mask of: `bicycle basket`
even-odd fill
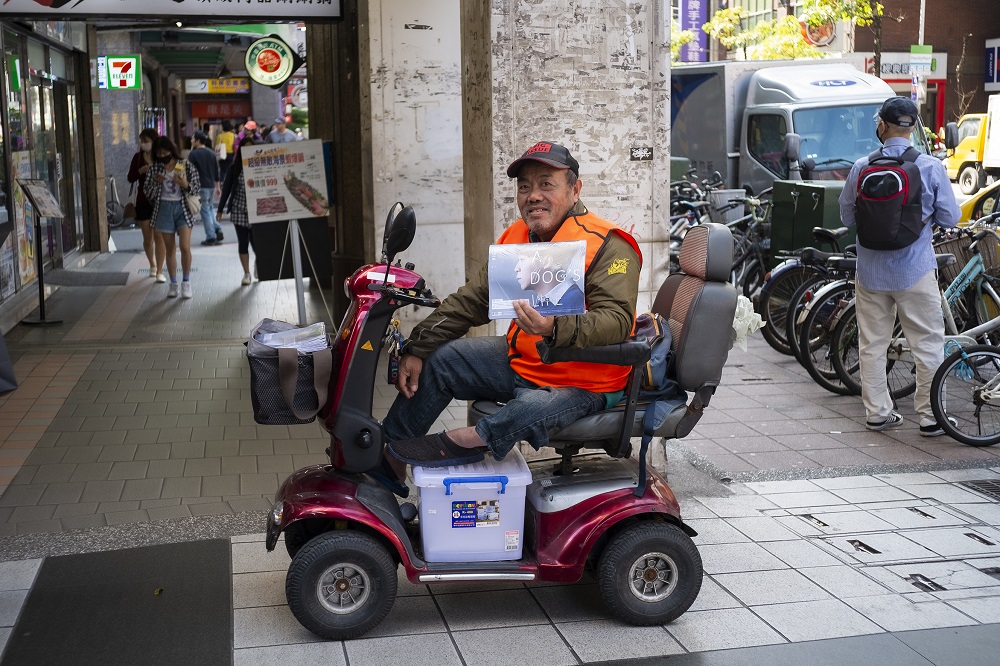
[[[712,222],[727,224],[737,220],[745,215],[745,205],[731,204],[731,199],[743,199],[748,195],[744,189],[721,189],[709,191],[706,196],[709,204],[709,215]]]
[[[940,269],[940,278],[947,283],[952,282],[959,274],[974,255],[969,248],[974,240],[968,236],[948,239],[934,244],[934,251],[938,254],[954,254],[957,263]],[[995,236],[989,235],[981,240],[977,246],[983,259],[985,268],[988,274],[996,276],[1000,273],[1000,244]]]

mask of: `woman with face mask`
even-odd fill
[[[188,196],[193,194],[197,198],[200,194],[200,181],[198,169],[186,160],[182,160],[175,144],[167,137],[161,136],[154,142],[152,150],[154,161],[146,177],[145,192],[153,207],[152,217],[158,235],[162,237],[165,245],[167,269],[170,282],[167,298],[174,298],[180,293],[181,298],[193,298],[190,278],[192,258],[190,241],[196,215],[188,204]],[[177,279],[176,244],[180,247],[183,279],[179,286]]]
[[[144,249],[150,267],[149,277],[154,278],[159,282],[166,282],[162,270],[165,253],[163,239],[155,233],[151,222],[153,209],[145,193],[144,186],[146,175],[153,163],[152,146],[159,136],[155,129],[145,128],[139,135],[139,150],[132,158],[127,177],[128,182],[137,189],[135,203],[135,218],[142,231]]]

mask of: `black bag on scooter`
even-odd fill
[[[247,355],[251,373],[251,398],[255,422],[264,425],[286,425],[311,423],[326,403],[329,383],[332,371],[332,352],[327,337],[326,342],[327,348],[313,352],[301,352],[292,347],[275,348],[258,341],[258,333],[275,333],[299,328],[292,324],[265,318],[251,332],[247,345]]]

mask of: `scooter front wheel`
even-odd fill
[[[658,522],[645,522],[630,527],[613,538],[602,553],[598,568],[598,579],[602,597],[613,614],[632,625],[654,625],[668,623],[683,614],[697,598],[702,583],[703,569],[700,554],[691,539],[674,525]]]
[[[397,583],[395,562],[384,546],[371,537],[359,532],[345,530],[322,534],[314,538],[301,548],[293,559],[286,578],[286,597],[290,610],[303,627],[323,638],[334,640],[344,640],[358,637],[378,625],[388,613],[395,599]]]

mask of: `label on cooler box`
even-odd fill
[[[458,501],[452,502],[452,528],[498,527],[500,522],[500,511],[499,500],[487,500],[483,501]]]
[[[505,532],[505,551],[517,551],[519,547],[519,530],[509,530]]]

